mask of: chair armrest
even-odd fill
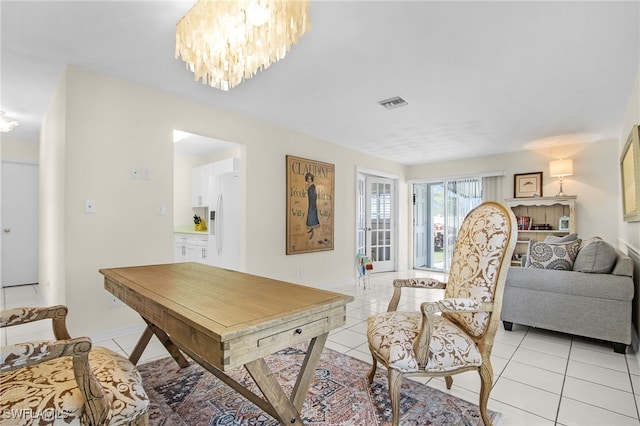
[[[413,278],[410,279],[396,279],[392,282],[395,288],[406,287],[416,288],[439,289],[446,289],[446,283],[445,283],[433,278],[419,278],[421,279]]]
[[[47,307],[23,307],[0,311],[0,328],[23,324],[46,319],[52,319],[53,334],[57,340],[67,340],[71,338],[67,330],[66,325],[67,307],[62,305]]]
[[[478,302],[470,298],[450,298],[432,302],[425,302],[421,304],[421,310],[423,314],[421,329],[414,343],[414,350],[419,366],[425,365],[427,358],[429,345],[432,333],[432,323],[430,317],[439,313],[460,313],[489,312],[493,311],[493,303]]]
[[[447,284],[433,278],[419,278],[421,279],[412,278],[410,279],[395,279],[393,282],[394,292],[387,309],[388,312],[395,311],[397,308],[401,295],[401,289],[405,287],[411,288],[432,289],[445,289]]]
[[[426,315],[432,315],[439,312],[448,313],[456,313],[489,312],[493,312],[493,303],[476,302],[476,300],[469,298],[450,298],[432,302],[425,302],[421,304],[421,311]]]
[[[0,358],[0,373],[4,373],[10,371],[20,368],[32,366],[53,359],[64,356],[72,356],[77,352],[88,352],[91,347],[91,341],[87,336],[73,339],[53,341],[34,341],[21,343],[2,347]]]
[[[57,358],[67,356],[72,357],[73,372],[77,386],[85,401],[85,409],[82,415],[83,424],[94,425],[103,425],[108,415],[108,402],[104,394],[102,387],[95,377],[89,363],[89,355],[92,345],[90,338],[86,337],[78,338],[53,341],[38,341],[22,343],[3,347],[0,356],[0,373],[6,372],[32,366]]]

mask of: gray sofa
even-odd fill
[[[608,273],[604,272],[601,263],[603,256],[590,250],[587,269],[580,255],[582,247],[578,251],[575,266],[582,265],[578,270],[557,270],[538,267],[511,267],[508,273],[503,298],[501,317],[506,330],[512,330],[513,323],[598,339],[611,342],[616,353],[624,353],[632,338],[632,301],[634,296],[633,263],[629,257],[613,247],[606,248],[601,240],[596,244],[609,250],[611,267],[607,265]],[[601,273],[581,272],[582,270],[594,270],[594,263]],[[583,258],[587,257],[585,249]]]

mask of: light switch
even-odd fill
[[[140,168],[136,167],[132,167],[130,170],[130,178],[133,179],[140,179],[140,173],[141,175]]]
[[[96,212],[96,201],[91,199],[85,199],[85,214],[95,214]]]

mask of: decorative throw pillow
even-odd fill
[[[614,248],[599,237],[593,237],[583,242],[574,263],[573,268],[574,271],[590,273],[600,273],[609,274],[613,269],[616,262],[617,256]]]
[[[573,233],[568,235],[560,237],[560,236],[553,235],[549,235],[545,238],[544,242],[546,243],[553,244],[564,243],[573,241],[577,240],[577,233]]]
[[[580,245],[581,239],[562,244],[551,244],[530,240],[528,255],[528,267],[545,269],[566,270],[572,270]]]

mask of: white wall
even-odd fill
[[[640,125],[640,67],[630,96],[630,98],[617,144],[618,161],[633,125]],[[636,252],[636,256],[640,256],[640,222],[624,222],[622,218],[622,205],[620,201],[618,203],[618,233],[620,244]],[[619,173],[617,173],[618,178],[617,189],[618,187],[617,195],[621,201],[622,197],[620,179]],[[640,264],[637,269],[640,270]]]
[[[565,178],[563,186],[565,194],[577,196],[576,225],[580,237],[599,236],[612,244],[616,244],[617,232],[616,220],[618,199],[618,186],[617,182],[618,168],[616,152],[617,141],[611,140],[585,144],[568,145],[540,150],[504,154],[410,167],[407,179],[425,179],[430,177],[464,175],[483,172],[504,171],[503,198],[512,198],[514,174],[543,171],[543,196],[554,196],[560,190],[557,178],[549,178],[548,161],[561,158],[573,158],[575,175]]]
[[[173,262],[173,129],[177,128],[188,132],[241,144],[244,168],[241,174],[245,191],[243,263],[248,272],[312,285],[353,279],[355,187],[355,168],[360,166],[401,176],[404,170],[401,166],[291,131],[208,106],[70,66],[43,128],[41,162],[46,161],[48,170],[45,179],[51,179],[50,190],[58,195],[57,201],[47,200],[51,211],[44,215],[42,249],[47,252],[43,258],[61,260],[62,275],[50,261],[41,272],[42,282],[50,281],[53,288],[64,293],[64,302],[70,307],[69,326],[72,335],[95,333],[128,326],[139,321],[129,308],[110,308],[99,269],[131,265]],[[285,256],[285,158],[287,154],[333,163],[336,167],[335,220],[335,250],[326,252]],[[131,180],[129,174],[130,167],[149,168],[151,180]],[[84,200],[88,198],[95,199],[97,214],[83,214]],[[166,204],[168,214],[162,217],[156,213],[160,203]],[[400,230],[401,244],[407,245],[401,236],[407,234],[406,228]],[[56,220],[53,225],[48,218],[51,213]]]

